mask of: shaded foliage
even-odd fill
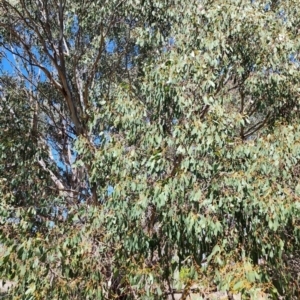
[[[299,136],[299,67],[297,56],[299,51],[298,26],[300,15],[296,1],[211,1],[99,1],[4,1],[0,3],[0,43],[2,47],[0,134],[1,245],[5,250],[0,262],[0,276],[18,282],[10,297],[22,299],[162,299],[176,290],[187,290],[195,283],[203,293],[209,285],[254,299],[262,290],[274,298],[297,299],[299,259]],[[8,72],[4,72],[9,60],[12,64]]]

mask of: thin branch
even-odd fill
[[[265,119],[262,121],[254,125],[250,128],[247,131],[244,135],[245,139],[246,138],[250,136],[262,128],[267,122],[268,121],[271,114],[272,113],[268,113]]]
[[[62,89],[62,87],[60,83],[54,79],[53,75],[49,72],[49,70],[39,63],[38,62],[31,52],[29,47],[15,32],[11,30],[10,32],[16,37],[23,46],[23,48],[27,53],[31,60],[31,61],[25,57],[26,56],[20,54],[19,52],[13,51],[5,46],[3,44],[2,46],[4,49],[17,56],[28,63],[42,70],[46,76],[50,81],[53,85],[61,91]],[[34,62],[34,63],[32,62],[33,60]],[[0,25],[1,27],[1,22]]]
[[[52,171],[46,167],[46,165],[43,159],[39,159],[37,160],[39,164],[45,171],[49,173],[52,180],[58,189],[59,191],[63,191],[66,190],[63,184],[62,183]]]

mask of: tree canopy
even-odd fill
[[[14,281],[15,285],[7,297],[14,299],[166,299],[179,290],[185,296],[195,284],[200,298],[213,288],[241,295],[246,299],[257,299],[257,294],[263,292],[273,299],[298,299],[300,263],[299,241],[300,211],[300,142],[299,103],[300,79],[298,58],[300,43],[299,35],[300,15],[298,1],[202,0],[183,1],[173,0],[97,0],[93,1],[65,0],[0,0],[0,215],[0,279]]]

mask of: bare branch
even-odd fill
[[[46,167],[46,165],[43,159],[39,159],[37,160],[39,164],[45,171],[49,173],[52,180],[58,189],[60,191],[64,191],[66,189],[62,183],[52,171]]]

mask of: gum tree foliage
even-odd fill
[[[299,160],[300,150],[299,97],[299,29],[300,11],[296,0],[277,1],[215,0],[192,1],[104,0],[87,1],[67,0],[1,0],[0,5],[0,36],[2,67],[0,83],[0,162],[1,226],[0,239],[3,255],[0,259],[0,277],[17,282],[11,293],[12,299],[162,299],[175,290],[186,292],[195,283],[202,293],[214,287],[255,299],[257,292],[264,291],[276,300],[281,295],[288,299],[297,299],[299,263]]]

